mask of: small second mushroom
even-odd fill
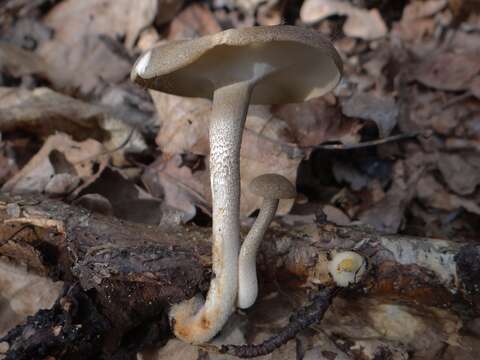
[[[346,287],[350,285],[358,283],[366,272],[367,268],[367,264],[365,258],[361,255],[353,251],[343,251],[335,254],[332,259],[328,264],[328,268],[329,272],[337,286],[342,287]]]
[[[253,225],[243,243],[241,247],[239,258],[239,277],[238,300],[238,307],[243,309],[248,308],[254,304],[258,294],[258,284],[256,270],[256,256],[260,245],[266,231],[276,213],[280,199],[290,199],[296,197],[296,191],[294,186],[283,176],[276,174],[265,174],[255,178],[249,185],[249,190],[256,195],[263,197],[263,202],[261,206],[260,211]]]

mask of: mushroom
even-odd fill
[[[239,258],[239,276],[238,301],[238,307],[243,309],[248,308],[253,305],[257,297],[258,291],[258,285],[256,271],[256,255],[264,235],[277,210],[280,199],[290,199],[296,197],[296,190],[289,180],[282,176],[277,174],[264,174],[253,179],[249,186],[249,190],[256,195],[263,197],[263,202],[260,208],[260,211],[253,225],[243,243],[241,247]]]
[[[362,255],[352,251],[344,251],[335,254],[332,259],[328,264],[328,270],[337,286],[346,287],[352,284],[358,283],[365,273],[367,268],[366,261]]]
[[[131,73],[132,80],[145,87],[181,96],[198,97],[213,99],[209,132],[210,150],[210,174],[212,197],[212,258],[213,276],[205,302],[200,306],[197,298],[175,305],[171,310],[170,315],[175,335],[187,342],[198,343],[209,341],[218,333],[235,309],[238,286],[238,258],[240,237],[239,232],[240,175],[239,162],[242,133],[249,104],[275,104],[297,102],[320,96],[334,88],[341,77],[342,65],[340,57],[329,41],[316,31],[305,28],[290,26],[274,26],[233,29],[191,40],[175,41],[160,45],[148,51],[138,59]]]

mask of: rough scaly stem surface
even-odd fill
[[[253,225],[243,243],[241,247],[239,258],[239,277],[238,300],[238,306],[243,309],[248,308],[254,304],[258,294],[258,286],[256,266],[256,256],[262,240],[268,227],[273,219],[278,207],[279,199],[264,199],[259,213]]]
[[[234,310],[236,305],[238,284],[238,263],[240,226],[239,222],[240,196],[240,150],[244,125],[251,92],[251,82],[247,81],[221,87],[215,91],[210,126],[210,163],[212,198],[212,217],[213,221],[212,230],[212,260],[213,276],[205,302],[204,304],[197,298],[173,306],[170,315],[173,320],[175,335],[184,341],[197,344],[209,341],[220,331]]]

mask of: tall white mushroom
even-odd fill
[[[204,303],[195,298],[174,306],[170,313],[175,334],[184,341],[198,343],[209,341],[218,333],[234,310],[237,298],[238,276],[240,180],[239,167],[240,148],[246,115],[249,104],[275,104],[297,102],[320,96],[334,88],[340,79],[342,68],[341,59],[329,41],[316,31],[305,28],[289,26],[276,26],[233,29],[192,40],[175,41],[153,48],[141,56],[134,66],[131,76],[132,80],[145,87],[181,96],[213,98],[213,105],[210,126],[210,164],[212,199],[213,235],[212,253],[213,275],[208,293]]]
[[[282,176],[277,174],[264,174],[253,179],[249,186],[249,190],[256,195],[264,198],[258,215],[253,225],[243,243],[241,247],[239,258],[239,277],[238,300],[238,307],[245,309],[253,305],[258,295],[258,284],[256,270],[256,256],[263,237],[277,210],[280,199],[288,199],[296,197],[296,190],[289,180]]]

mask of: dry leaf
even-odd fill
[[[116,40],[105,35],[90,34],[86,34],[74,42],[62,42],[56,38],[48,42],[44,43],[38,51],[45,60],[50,68],[55,69],[60,69],[56,85],[64,91],[72,93],[80,92],[84,96],[101,93],[109,83],[119,83],[127,78],[131,68],[131,61],[120,43]]]
[[[46,63],[41,57],[34,53],[5,42],[0,42],[0,73],[7,74],[15,78],[20,78],[27,75],[33,75],[37,76],[41,79],[49,81],[55,85],[59,76],[58,73],[61,73],[61,69],[57,72],[49,68]]]
[[[362,93],[357,93],[351,97],[342,101],[342,111],[344,115],[355,118],[359,118],[365,120],[370,120],[375,122],[378,128],[380,137],[383,138],[389,136],[391,132],[396,125],[399,111],[394,99],[390,97],[378,97],[370,94]]]
[[[208,127],[211,109],[211,101],[197,98],[195,99],[176,96],[154,91],[150,91],[151,95],[154,101],[162,125],[155,141],[162,151],[168,154],[180,154],[190,152],[206,156],[209,152],[208,135]]]
[[[402,16],[402,21],[406,20],[409,21],[416,19],[430,17],[434,15],[446,7],[447,3],[447,0],[429,0],[425,1],[414,1],[410,3],[405,6]]]
[[[88,194],[98,194],[108,200],[112,207],[113,215],[121,219],[140,223],[158,225],[162,217],[162,212],[161,201],[153,197],[138,186],[133,182],[124,177],[120,172],[107,166],[96,179],[82,189],[79,195],[84,196]],[[105,210],[109,206],[101,206]],[[83,202],[79,199],[78,201]]]
[[[423,171],[421,168],[417,170],[406,180],[405,165],[402,161],[397,161],[394,167],[394,174],[393,183],[383,199],[376,203],[365,211],[360,214],[359,218],[362,222],[370,225],[380,232],[393,234],[398,232],[403,220],[405,210],[415,194],[415,186],[419,180]]]
[[[480,100],[480,75],[473,79],[470,85],[470,89],[472,93],[476,98]]]
[[[128,0],[84,0],[80,1],[72,0],[67,0],[61,2],[52,9],[44,19],[44,23],[55,31],[54,41],[69,47],[76,47],[87,34],[104,34],[117,39],[125,37],[127,46],[132,48],[141,30],[152,24],[158,11],[163,9],[159,5],[160,1],[156,0],[143,0],[139,2],[135,2]]]
[[[468,89],[472,80],[480,71],[480,62],[477,55],[469,54],[441,53],[439,55],[427,58],[417,66],[414,76],[416,80],[425,85],[432,88],[441,90],[456,91],[464,90]]]
[[[360,38],[366,40],[372,40],[384,37],[387,33],[387,28],[380,14],[377,9],[367,10],[361,9],[353,6],[347,2],[336,0],[306,0],[303,4],[300,13],[300,17],[303,22],[309,24],[317,22],[332,16],[346,16],[347,18],[343,28],[345,35],[352,37]]]
[[[88,140],[81,142],[75,142],[68,135],[62,134],[57,134],[48,138],[44,145],[36,155],[29,161],[27,165],[3,186],[2,190],[16,193],[43,192],[53,176],[57,174],[68,173],[79,177],[83,181],[84,186],[94,179],[105,167],[108,161],[108,156],[104,155],[105,150],[101,144],[94,140]]]
[[[298,145],[304,147],[315,146],[327,142],[332,142],[337,141],[343,144],[351,144],[358,143],[360,139],[359,132],[363,126],[359,121],[347,119],[341,115],[340,107],[331,105],[324,98],[318,98],[302,103],[284,105],[278,106],[273,109],[274,114],[287,123],[295,138]]]
[[[168,37],[169,40],[178,40],[195,38],[204,35],[215,33],[222,30],[216,19],[210,10],[209,10],[207,5],[196,3],[192,3],[187,7],[177,16],[175,18],[170,25]]]
[[[4,336],[11,329],[23,321],[28,316],[35,314],[38,310],[50,308],[60,294],[63,286],[63,282],[53,282],[49,278],[40,276],[30,272],[23,266],[10,263],[5,258],[0,258],[0,337]]]
[[[454,192],[460,195],[467,195],[472,194],[480,183],[480,157],[476,156],[476,154],[446,154],[444,153],[439,156],[438,162],[438,166],[443,176],[444,180]]]
[[[104,110],[97,106],[88,104],[55,92],[47,88],[38,88],[32,91],[27,91],[19,89],[5,88],[0,88],[0,131],[4,132],[18,130],[22,130],[35,133],[43,136],[51,134],[57,131],[65,132],[71,135],[76,139],[81,140],[89,138],[103,139],[107,133],[100,128],[99,123],[104,117]]]
[[[480,215],[480,206],[475,201],[454,195],[447,192],[441,184],[437,182],[433,176],[429,175],[421,177],[417,184],[417,198],[421,201],[428,207],[450,211],[458,210],[459,208],[463,208],[469,212]]]

